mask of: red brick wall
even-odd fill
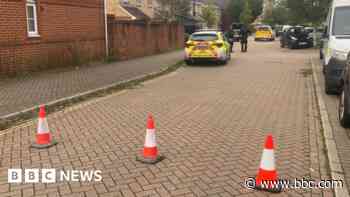
[[[138,21],[113,21],[113,19],[109,19],[109,39],[110,55],[119,60],[123,60],[138,57],[155,54],[168,51],[172,49],[183,47],[184,41],[184,30],[183,25],[176,24],[160,23],[152,23],[148,24],[144,22]]]
[[[103,0],[37,0],[38,27],[40,38],[28,38],[27,33],[25,0],[0,0],[0,73],[11,73],[44,68],[76,64],[80,62],[90,61],[102,58],[104,55],[104,23]]]

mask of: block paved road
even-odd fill
[[[179,51],[172,52],[124,61],[108,64],[97,65],[81,67],[77,69],[57,70],[47,71],[40,73],[31,74],[24,77],[5,79],[0,79],[0,117],[13,113],[21,111],[34,106],[71,96],[87,91],[106,86],[118,82],[134,78],[139,76],[158,71],[179,61],[183,58],[183,53]]]
[[[248,53],[235,52],[232,61],[226,66],[204,66],[184,67],[173,73],[145,83],[139,87],[82,103],[49,115],[49,123],[55,139],[60,142],[57,146],[43,150],[32,150],[28,148],[35,135],[36,119],[1,132],[0,139],[0,196],[38,196],[87,197],[98,196],[102,197],[135,196],[208,196],[213,197],[240,196],[334,196],[332,190],[306,189],[290,189],[278,194],[273,194],[246,189],[243,182],[246,178],[256,176],[266,135],[272,133],[275,138],[277,167],[280,177],[286,179],[329,179],[318,115],[313,89],[308,58],[314,51],[280,49],[278,42],[260,42],[251,44]],[[91,169],[102,170],[103,181],[99,182],[63,182],[51,184],[7,184],[7,168],[46,168],[86,170]],[[158,145],[161,153],[167,158],[156,165],[145,165],[135,161],[135,155],[141,149],[144,142],[146,119],[148,113],[153,113],[156,123]]]

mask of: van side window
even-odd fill
[[[333,19],[332,35],[350,35],[350,20],[349,22],[350,14],[350,7],[336,7],[335,10],[334,14]]]

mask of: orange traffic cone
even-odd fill
[[[160,156],[159,156],[157,147],[155,130],[154,121],[152,116],[150,115],[149,115],[147,123],[147,127],[146,134],[145,142],[143,150],[140,155],[137,156],[136,160],[141,162],[144,163],[150,164],[154,164],[162,160],[163,158]]]
[[[57,143],[54,139],[53,141],[49,130],[48,124],[46,118],[46,114],[44,105],[40,107],[39,116],[38,125],[36,137],[36,142],[35,142],[30,146],[33,148],[41,149],[46,148],[48,148],[57,144]]]
[[[278,180],[278,175],[275,167],[274,148],[273,138],[272,135],[268,135],[266,139],[263,153],[258,174],[256,177],[256,189],[263,190],[271,192],[281,192],[282,188]]]

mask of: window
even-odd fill
[[[38,31],[37,18],[37,11],[36,4],[35,0],[27,0],[26,6],[27,22],[27,26],[28,36],[31,37],[38,37],[39,35]]]
[[[201,33],[197,34],[193,34],[190,39],[190,40],[195,41],[213,41],[218,40],[218,38],[217,34],[205,33]]]
[[[350,23],[349,19],[350,15],[350,7],[340,7],[335,9],[334,19],[333,24],[333,35],[350,35]]]

